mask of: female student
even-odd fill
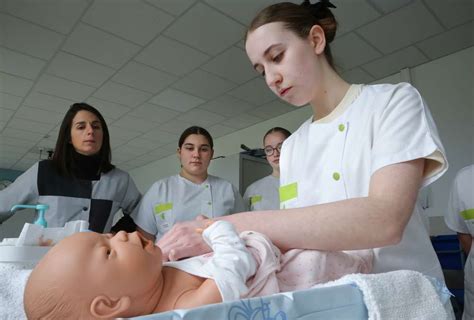
[[[193,126],[183,132],[179,140],[177,153],[181,164],[181,170],[179,174],[155,182],[146,193],[140,205],[136,222],[141,232],[150,239],[160,238],[166,232],[176,223],[182,221],[193,220],[199,216],[213,218],[243,211],[244,207],[242,199],[236,188],[232,184],[225,180],[208,174],[208,168],[213,155],[213,140],[208,131],[201,127]]]
[[[240,231],[250,229],[266,234],[281,249],[297,248],[327,250],[351,250],[375,248],[374,273],[403,269],[415,270],[443,280],[441,268],[419,214],[414,208],[419,189],[437,180],[448,169],[445,153],[429,110],[418,91],[408,83],[375,85],[352,85],[343,80],[334,69],[329,44],[335,37],[337,23],[329,7],[335,7],[326,0],[312,4],[306,1],[301,5],[282,3],[267,7],[256,16],[249,27],[246,40],[246,51],[253,66],[265,79],[268,86],[280,98],[296,106],[311,104],[313,115],[283,143],[280,160],[280,199],[283,210],[255,213],[243,213],[227,217]],[[164,257],[173,260],[210,251],[195,232],[195,228],[202,228],[203,220],[179,224],[158,243],[164,253]]]
[[[280,168],[279,159],[283,141],[291,135],[289,131],[280,127],[274,127],[265,134],[263,139],[264,149],[267,161],[272,168],[272,173],[269,175],[252,183],[246,190],[244,196],[244,201],[250,211],[271,210],[278,210],[280,205],[279,196],[279,188]]]
[[[120,222],[120,228],[132,232],[135,226],[130,216],[138,206],[141,196],[130,176],[125,172],[118,169],[111,163],[111,153],[109,133],[105,120],[97,109],[85,103],[75,103],[67,111],[60,128],[52,160],[43,160],[38,162],[21,175],[7,188],[0,192],[0,212],[7,213],[14,204],[46,204],[50,206],[44,215],[49,227],[63,227],[66,222],[76,220],[84,220],[89,221],[89,229],[98,232],[110,232],[115,213],[121,209],[125,216]]]

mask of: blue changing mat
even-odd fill
[[[132,318],[136,320],[195,320],[199,319],[240,320],[288,320],[292,319],[307,320],[317,320],[368,319],[367,309],[363,301],[362,292],[354,285],[348,284],[322,288],[316,288],[247,299],[205,306],[187,310],[178,310]]]

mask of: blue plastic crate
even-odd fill
[[[463,258],[462,253],[457,235],[439,235],[431,238],[432,243],[441,265],[443,269],[454,270],[463,270]]]

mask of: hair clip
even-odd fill
[[[320,0],[320,1],[313,4],[308,0],[304,0],[303,3],[301,3],[302,6],[306,6],[310,7],[313,6],[316,8],[322,7],[329,8],[338,8],[328,0]]]

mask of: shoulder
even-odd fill
[[[363,87],[361,103],[366,103],[367,101],[372,101],[375,106],[383,109],[383,107],[392,107],[401,105],[410,106],[416,105],[423,106],[422,98],[418,90],[410,84],[402,82],[397,84],[389,84],[367,85]]]
[[[231,186],[232,184],[228,181],[222,178],[216,176],[210,175],[208,175],[208,181],[212,184],[224,185],[228,185]]]
[[[460,182],[473,183],[474,183],[474,179],[473,181],[474,175],[474,165],[470,165],[468,166],[467,166],[458,171],[457,175],[456,173],[455,181]]]

